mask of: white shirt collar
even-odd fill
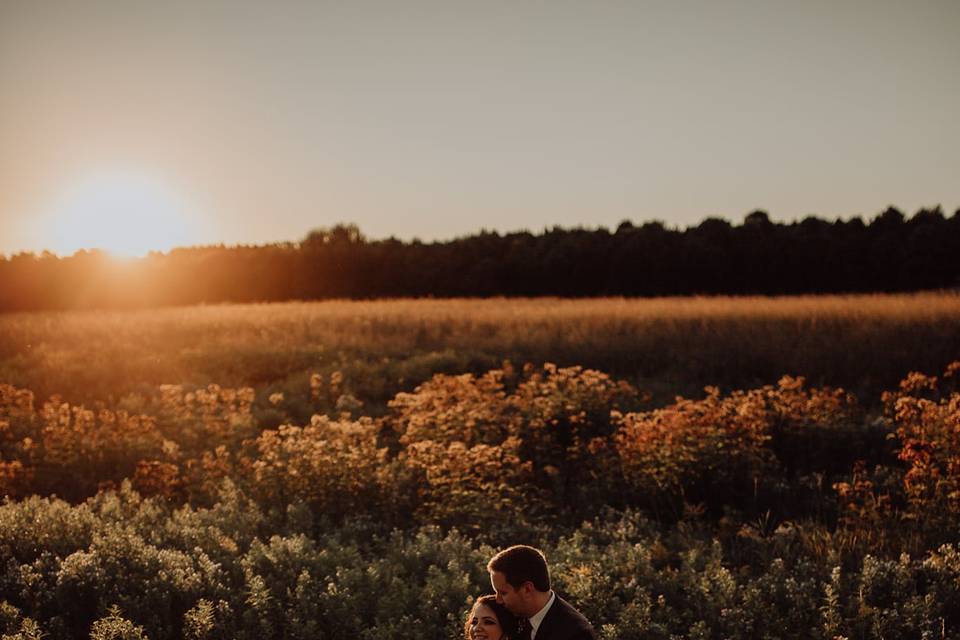
[[[556,598],[555,594],[551,589],[549,600],[543,608],[533,616],[529,618],[529,620],[531,627],[531,640],[535,637],[539,627]]]

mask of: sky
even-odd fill
[[[555,226],[615,227],[623,219],[687,227],[713,215],[738,222],[752,209],[765,209],[773,219],[873,217],[890,204],[908,213],[940,204],[948,215],[960,206],[960,1],[928,1],[578,1],[374,2],[166,0],[0,0],[0,254],[49,249],[63,255],[94,246],[132,254],[190,244],[254,244],[300,240],[312,229],[352,221],[370,238],[447,239],[484,230],[537,232]]]

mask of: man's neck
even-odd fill
[[[531,606],[527,616],[525,617],[529,618],[532,617],[542,610],[548,603],[553,591],[543,592],[536,591],[531,601]]]

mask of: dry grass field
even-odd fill
[[[490,589],[485,564],[493,549],[524,541],[545,549],[557,588],[594,622],[601,640],[697,638],[937,638],[960,640],[960,439],[960,295],[624,300],[411,300],[196,307],[133,312],[12,314],[0,320],[0,637],[29,639],[265,640],[270,638],[393,639],[459,637],[473,597]]]
[[[811,383],[845,386],[869,402],[911,370],[938,371],[960,355],[960,296],[949,292],[907,295],[789,297],[618,299],[495,299],[339,301],[229,306],[221,305],[134,311],[16,313],[0,316],[0,380],[34,390],[41,398],[55,392],[72,401],[108,400],[151,389],[162,383],[249,385],[264,393],[304,388],[310,372],[342,371],[349,387],[373,409],[399,390],[409,389],[438,372],[484,371],[504,361],[584,365],[620,376],[666,400],[678,393],[696,395],[705,384],[734,389],[773,382],[784,374],[807,376]]]

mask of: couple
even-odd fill
[[[494,556],[487,565],[495,595],[484,595],[477,600],[468,616],[465,628],[465,640],[596,640],[594,630],[585,617],[551,590],[548,566],[542,552],[532,547],[517,545],[504,550]]]

